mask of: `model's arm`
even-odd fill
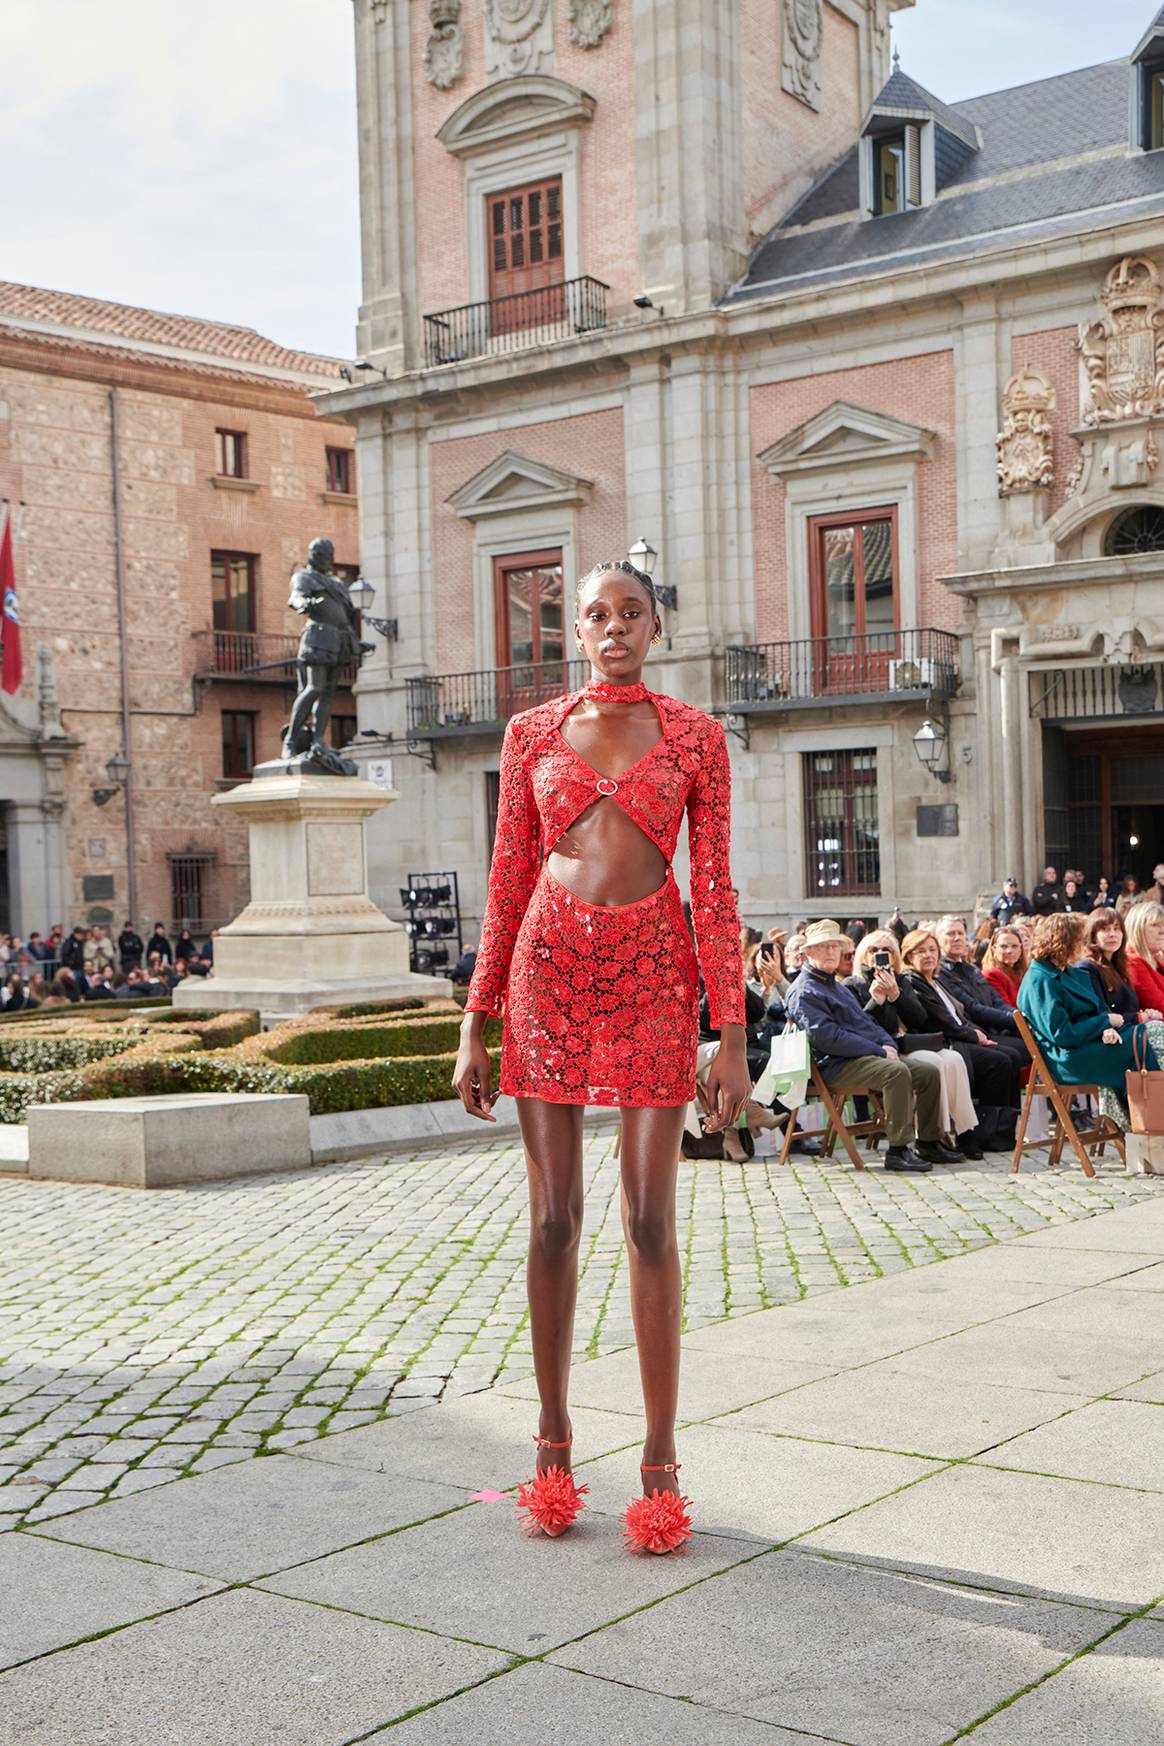
[[[537,810],[512,721],[506,729],[501,758],[498,812],[487,899],[475,969],[470,984],[452,1085],[468,1112],[493,1122],[492,1112],[491,1062],[484,1038],[487,1017],[500,1014],[516,938],[537,877],[539,865],[539,827]]]
[[[709,738],[707,753],[686,800],[689,826],[691,909],[698,955],[708,1001],[711,1028],[720,1032],[721,1045],[710,1070],[706,1089],[711,1112],[707,1132],[734,1124],[752,1088],[745,1048],[745,1002],[738,916],[732,892],[730,868],[730,815],[731,769],[722,725],[714,723]]]

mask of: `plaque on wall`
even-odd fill
[[[83,876],[83,900],[88,903],[103,900],[112,900],[115,894],[114,885],[114,878],[112,874],[101,874]]]
[[[944,803],[933,805],[918,804],[916,815],[916,833],[919,838],[955,837],[959,835],[959,808],[957,803]]]

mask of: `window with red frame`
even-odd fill
[[[355,460],[354,451],[349,448],[328,446],[326,450],[326,464],[327,490],[334,493],[351,494],[355,493]]]
[[[247,478],[246,432],[217,428],[215,433],[216,441],[216,470],[218,476],[228,478]]]
[[[803,755],[805,815],[806,894],[811,897],[880,894],[880,856],[876,750],[864,749],[813,753]]]
[[[222,775],[228,778],[246,778],[254,769],[257,719],[255,712],[223,710],[221,715],[222,733]]]
[[[810,522],[810,583],[812,595],[812,635],[843,641],[859,637],[885,636],[884,650],[889,651],[897,623],[897,523],[895,506],[862,512],[813,518]]]

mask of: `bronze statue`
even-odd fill
[[[307,618],[297,654],[299,689],[282,745],[282,759],[296,761],[299,768],[315,767],[325,773],[356,775],[358,767],[324,742],[341,667],[356,662],[375,646],[358,639],[356,613],[344,581],[333,572],[334,547],[331,541],[321,537],[311,542],[305,567],[293,573],[289,607]]]

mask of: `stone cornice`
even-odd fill
[[[1110,556],[952,574],[935,578],[938,583],[960,597],[973,598],[988,594],[1022,592],[1040,589],[1063,589],[1156,580],[1160,572],[1160,555],[1156,552],[1126,557]]]

